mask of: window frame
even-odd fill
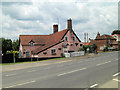
[[[51,49],[51,53],[52,55],[56,55],[56,49]]]
[[[28,51],[25,52],[25,57],[28,58],[30,56],[30,52]]]

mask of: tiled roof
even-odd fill
[[[90,44],[86,42],[87,43],[83,42],[81,42],[82,44],[88,46]]]
[[[38,53],[56,44],[60,42],[61,42],[61,41],[63,37],[66,33],[68,30],[69,29],[66,29],[59,32],[54,33],[56,34],[50,34],[50,36],[48,40],[46,45],[40,48],[35,49],[33,52],[34,53]]]
[[[66,33],[67,33],[68,29],[64,29],[66,30],[63,30],[59,32],[53,33],[55,34],[45,35],[20,35],[20,41],[22,45],[29,45],[29,43],[31,40],[35,42],[35,44],[46,44],[43,46],[41,46],[32,51],[34,53],[39,53],[41,51],[45,50],[45,49],[50,47],[60,42],[61,42],[62,39]]]
[[[98,45],[102,44],[106,44],[106,41],[102,40],[102,41],[91,40],[93,41],[90,41],[89,45],[93,45],[94,44]]]
[[[95,39],[95,40],[99,40],[108,39],[115,39],[115,38],[109,35],[105,35],[105,34],[101,36]]]
[[[31,40],[35,42],[35,44],[46,44],[48,42],[45,42],[49,39],[50,35],[20,35],[20,41],[22,45],[29,45],[29,43]]]
[[[118,34],[113,34],[119,37],[120,39],[120,35]],[[113,36],[113,35],[112,34],[112,36]]]

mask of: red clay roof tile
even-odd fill
[[[115,38],[109,35],[105,35],[105,34],[101,36],[95,39],[95,40],[99,40],[108,39],[115,39]]]
[[[36,50],[31,51],[34,53],[39,53],[41,51],[45,50],[45,49],[50,47],[60,42],[61,42],[62,39],[68,30],[69,29],[64,29],[66,30],[63,30],[59,32],[53,33],[55,34],[45,35],[20,35],[20,39],[21,45],[29,45],[29,43],[31,40],[35,42],[35,44],[45,44],[45,45],[41,47],[40,45],[40,47],[35,49]]]

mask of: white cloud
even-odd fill
[[[76,2],[56,2],[49,0],[49,3],[48,1],[44,2],[39,1],[27,2],[23,3],[7,2],[3,3],[2,8],[2,17],[3,35],[1,36],[9,38],[16,39],[18,38],[19,34],[48,34],[52,33],[52,25],[59,22],[60,26],[59,25],[60,29],[61,30],[66,28],[66,20],[70,17],[72,18],[73,22],[73,27],[75,32],[77,33],[78,37],[83,40],[83,34],[84,32],[88,32],[91,38],[94,38],[96,34],[98,31],[103,34],[105,33],[109,34],[115,29],[117,29],[118,15],[117,8],[117,2],[108,2],[110,3],[104,2],[94,2],[92,3],[87,1],[84,3]]]

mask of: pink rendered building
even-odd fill
[[[63,53],[68,52],[68,53],[73,52],[77,52],[78,50],[81,46],[81,42],[80,40],[74,32],[72,28],[72,21],[73,20],[69,19],[67,21],[67,29],[65,29],[61,31],[58,32],[58,25],[53,25],[53,33],[49,35],[21,35],[19,36],[20,42],[20,47],[19,49],[20,53],[20,57],[23,58],[27,58],[34,57],[43,58],[58,57],[62,57],[63,55]]]

